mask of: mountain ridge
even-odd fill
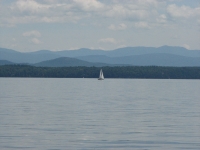
[[[85,48],[74,50],[51,51],[49,50],[41,50],[33,52],[19,52],[10,49],[0,48],[0,60],[5,60],[16,63],[36,64],[40,64],[45,61],[48,61],[53,65],[50,61],[56,59],[64,57],[71,58],[76,58],[76,63],[74,59],[74,64],[70,64],[73,66],[75,64],[81,64],[80,61],[87,61],[81,63],[89,65],[89,63],[98,63],[93,65],[99,66],[98,62],[102,65],[141,65],[150,66],[148,65],[163,66],[200,66],[200,50],[187,50],[186,48],[173,46],[166,46],[156,47],[158,48],[152,47],[128,47],[120,48],[108,51],[102,50],[93,50]],[[58,66],[62,66],[61,64]]]
[[[15,64],[13,62],[5,60],[0,60],[0,65],[8,65]]]
[[[81,66],[91,67],[93,66],[98,67],[107,66],[111,66],[110,64],[102,63],[89,62],[75,58],[65,57],[62,57],[54,59],[51,60],[43,61],[39,63],[33,64],[34,66],[43,67],[68,67],[72,66],[70,67]]]
[[[135,55],[120,57],[110,57],[102,55],[97,55],[87,56],[77,57],[78,59],[83,60],[90,62],[99,62],[103,61],[104,63],[113,64],[117,64],[115,63],[122,64],[127,64],[137,66],[178,66],[176,67],[185,66],[200,66],[200,57],[194,57],[196,58],[183,56],[178,55],[161,53],[157,53],[159,54],[151,54]]]

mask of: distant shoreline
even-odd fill
[[[200,67],[171,67],[149,66],[127,66],[105,67],[71,67],[38,67],[26,65],[2,65],[4,66],[0,66],[0,77],[20,77],[41,78],[98,78],[100,69],[102,69],[104,73],[105,79],[108,78],[112,78],[133,79],[200,79]]]

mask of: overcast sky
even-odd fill
[[[24,52],[36,51],[46,49],[55,51],[60,50],[66,50],[82,48],[100,49],[109,50],[122,47],[133,46],[146,46],[157,47],[165,45],[174,46],[181,46],[190,49],[200,49],[200,0],[0,0],[0,47],[13,49]]]

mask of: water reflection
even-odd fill
[[[155,80],[107,79],[101,82],[95,79],[46,79],[0,78],[1,89],[0,92],[0,149],[58,149],[152,149],[156,150],[165,149],[200,149],[200,131],[200,118],[199,102],[200,96],[199,92],[200,86],[200,80]]]

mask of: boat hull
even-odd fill
[[[105,80],[102,78],[98,78],[98,80]]]

